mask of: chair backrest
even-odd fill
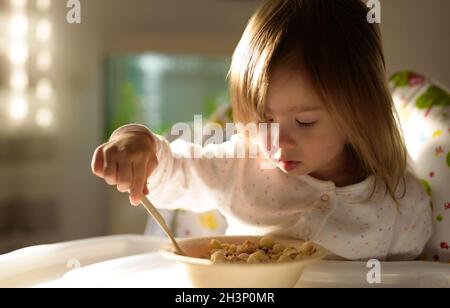
[[[450,262],[450,124],[450,98],[449,91],[437,82],[410,71],[402,71],[393,75],[390,80],[391,92],[398,112],[410,158],[410,164],[431,197],[433,210],[434,232],[424,252],[424,259],[446,262]]]

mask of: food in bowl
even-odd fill
[[[182,276],[187,278],[191,286],[195,287],[218,288],[279,288],[295,286],[304,269],[308,265],[325,257],[328,252],[323,248],[312,243],[296,239],[272,238],[274,246],[268,245],[271,241],[263,240],[261,236],[216,236],[212,237],[200,237],[188,238],[179,240],[180,245],[187,255],[178,255],[171,244],[162,248],[160,252],[165,258],[176,262],[176,268]],[[219,246],[217,242],[212,240],[217,240],[221,245],[233,250],[232,245],[236,246],[236,252],[239,245],[246,243],[241,249],[249,249],[260,245],[274,255],[278,248],[275,244],[280,244],[285,248],[295,248],[296,252],[300,251],[304,254],[302,258],[288,254],[290,260],[272,261],[254,263],[238,261],[234,262],[216,262],[210,259],[214,252],[211,244]]]
[[[241,244],[222,243],[217,239],[212,239],[209,244],[210,246],[209,259],[214,263],[270,263],[283,262],[303,259],[306,257],[310,257],[317,252],[317,246],[310,241],[302,243],[299,247],[288,246],[282,243],[278,243],[273,237],[264,236],[258,240],[253,240],[247,239]]]

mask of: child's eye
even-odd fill
[[[297,120],[296,122],[302,127],[311,127],[318,121],[308,122],[302,122]]]

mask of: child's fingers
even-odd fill
[[[158,166],[158,162],[157,158],[155,154],[152,154],[148,161],[146,165],[146,174],[147,178],[150,177],[150,176],[157,167]]]
[[[135,202],[132,196],[131,197],[131,193],[129,196],[129,200],[130,204],[134,206],[138,206],[140,204],[135,204]]]
[[[102,146],[97,147],[93,155],[93,157],[91,163],[91,169],[94,174],[99,177],[103,177],[104,175],[104,169],[103,150],[103,146],[105,145],[100,145]]]
[[[146,163],[143,161],[137,161],[132,163],[132,170],[133,175],[132,182],[130,190],[130,198],[132,205],[136,205],[135,206],[139,205],[141,200],[143,196],[143,190],[146,183],[146,178],[145,173]]]
[[[110,185],[116,185],[117,183],[117,162],[113,155],[105,155],[104,153],[104,158],[103,158],[105,162],[104,171],[104,178],[106,182]]]
[[[126,192],[130,189],[132,181],[132,166],[131,162],[127,159],[120,161],[118,165],[117,176],[117,189],[121,192]]]
[[[158,164],[158,162],[156,156],[157,155],[152,155],[150,159],[148,161],[145,168],[146,172],[146,177],[144,185],[143,192],[144,196],[148,195],[149,194],[149,190],[147,184],[147,180],[156,168]]]
[[[156,156],[151,156],[151,157],[148,161],[145,168],[146,172],[146,180],[144,184],[143,194],[145,196],[149,194],[149,190],[147,184],[148,184],[147,181],[150,176],[153,172],[157,166],[158,162],[157,161]]]

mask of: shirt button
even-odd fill
[[[330,197],[329,195],[325,193],[325,195],[324,193],[321,197],[321,200],[325,202],[329,201]]]

